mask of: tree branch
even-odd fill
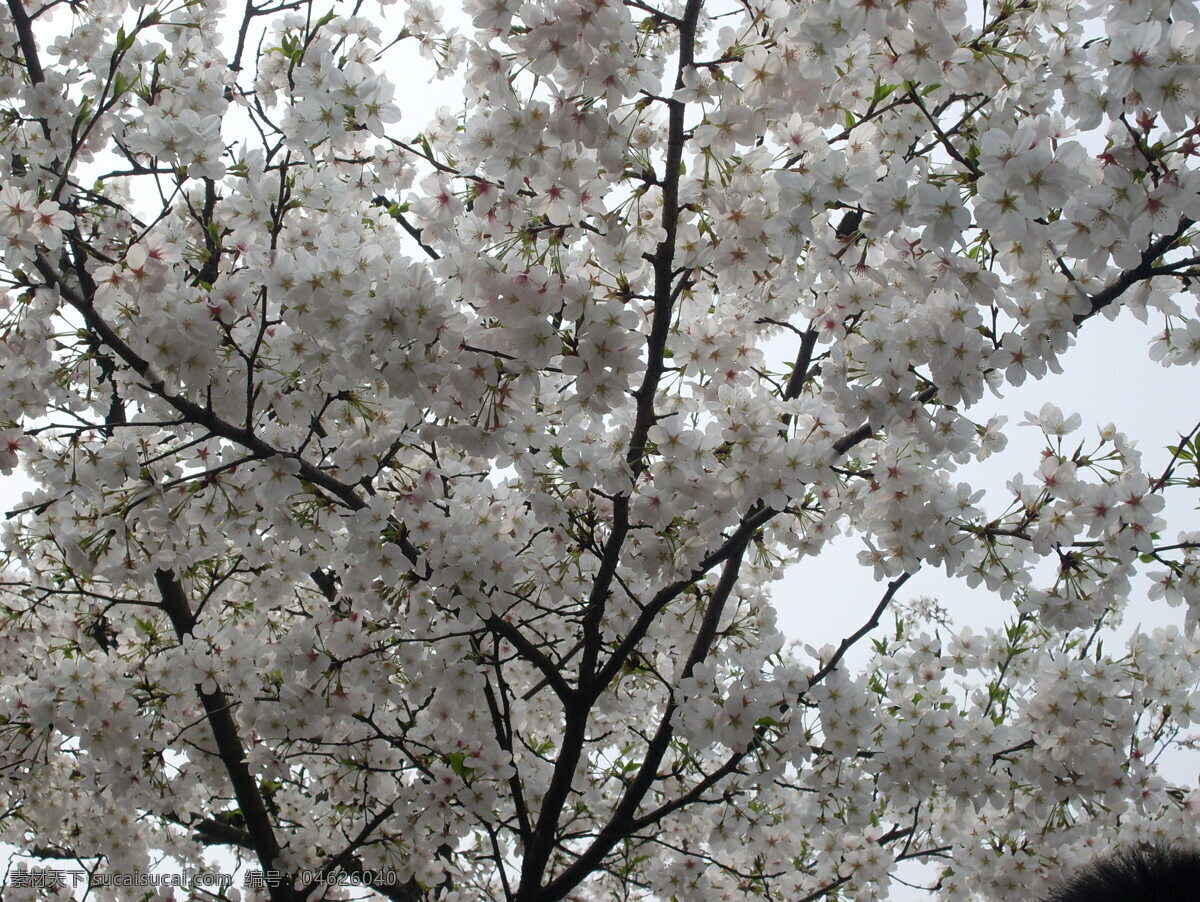
[[[32,84],[37,86],[45,80],[44,72],[41,65],[31,21],[20,0],[7,0],[8,7],[17,33],[20,46]]]
[[[575,700],[575,694],[560,672],[559,666],[552,661],[513,625],[498,616],[492,616],[484,623],[488,628],[512,644],[519,654],[537,669],[565,706],[573,704]]]
[[[1162,236],[1148,246],[1141,254],[1141,262],[1135,267],[1123,273],[1105,288],[1090,297],[1091,307],[1090,311],[1075,316],[1074,321],[1077,327],[1115,301],[1127,290],[1136,283],[1160,273],[1156,273],[1155,261],[1170,249],[1174,244],[1195,221],[1185,216],[1181,217],[1174,232]]]
[[[219,417],[212,411],[168,390],[164,380],[150,363],[139,355],[97,312],[92,301],[76,292],[39,253],[34,262],[39,272],[67,303],[78,311],[103,342],[143,379],[146,389],[172,406],[189,422],[206,429],[214,435],[234,442],[247,449],[255,459],[284,458],[298,463],[298,477],[327,491],[352,510],[361,510],[366,504],[353,489],[294,453],[279,450],[265,442],[247,428],[235,426]],[[415,564],[421,555],[406,536],[400,533],[395,540],[410,563]]]
[[[779,512],[769,508],[764,508],[747,516],[721,547],[701,561],[687,578],[676,581],[661,589],[644,607],[636,620],[612,654],[598,675],[592,687],[592,693],[589,704],[594,702],[620,671],[633,651],[646,635],[653,623],[664,608],[690,586],[694,585],[716,566],[729,560],[748,540],[750,536],[773,518]]]
[[[364,868],[355,854],[371,837],[374,832],[391,817],[395,809],[394,801],[369,820],[341,852],[327,860],[317,871],[317,879],[296,891],[296,899],[305,900],[318,889],[325,889],[327,880],[340,872],[359,877],[370,877],[372,873]],[[414,877],[402,886],[388,886],[381,881],[374,881],[380,885],[368,884],[382,893],[387,888],[393,892],[383,894],[397,902],[415,902],[423,897],[419,884]]]
[[[250,772],[246,754],[231,712],[231,700],[219,689],[209,692],[200,684],[196,689],[217,745],[217,753],[231,782],[246,827],[246,831],[260,864],[264,870],[278,870],[281,850],[259,786]],[[159,569],[154,573],[162,604],[178,639],[190,636],[195,625],[195,620],[180,582],[174,571]],[[295,897],[291,875],[268,888],[272,902],[293,902]]]
[[[563,898],[589,875],[603,860],[616,844],[633,833],[638,822],[635,815],[644,797],[658,777],[658,769],[668,749],[674,733],[672,721],[677,705],[673,693],[659,721],[655,734],[648,744],[645,755],[634,778],[626,787],[608,822],[590,846],[567,868],[545,887],[544,893],[535,897],[541,902],[552,902]],[[727,601],[736,585],[744,552],[753,533],[745,533],[735,542],[717,585],[713,591],[687,660],[674,681],[674,687],[691,676],[695,669],[708,655]]]
[[[809,686],[818,684],[835,669],[850,648],[878,626],[881,618],[893,599],[896,593],[913,575],[914,571],[904,573],[888,584],[888,588],[874,610],[870,619],[850,636],[843,639],[833,656],[817,672],[809,681]]]

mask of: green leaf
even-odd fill
[[[91,112],[91,98],[85,95],[81,100],[78,110],[73,122],[72,130],[72,134],[78,134],[79,130],[87,120]]]
[[[877,83],[872,98],[872,103],[876,104],[884,100],[900,87],[898,84],[887,84]]]
[[[1179,446],[1168,446],[1167,449],[1169,452],[1180,460],[1191,461],[1195,459],[1194,444],[1192,449],[1183,444]]]
[[[294,62],[298,62],[301,49],[299,39],[293,35],[283,35],[280,45],[277,49],[284,57]]]
[[[475,769],[465,764],[466,756],[466,752],[455,752],[447,755],[447,761],[455,774],[466,781],[475,773]]]

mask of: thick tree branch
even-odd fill
[[[563,898],[592,872],[621,840],[635,832],[636,813],[646,795],[658,777],[658,770],[665,756],[674,733],[672,721],[678,705],[673,691],[635,776],[626,787],[608,822],[590,846],[567,868],[546,886],[544,892],[529,898],[544,902],[552,902]],[[736,585],[743,556],[752,534],[746,532],[732,547],[721,576],[713,590],[687,660],[671,685],[675,686],[691,676],[697,666],[708,657],[726,604]]]
[[[683,148],[686,141],[685,104],[672,98],[669,102],[668,140],[662,185],[664,238],[654,256],[654,311],[647,343],[647,366],[640,386],[635,393],[636,411],[626,459],[634,479],[643,471],[647,436],[655,417],[655,404],[659,383],[665,368],[666,344],[677,296],[673,282],[674,259],[679,210],[679,189]],[[565,721],[562,743],[532,836],[524,849],[520,881],[516,896],[518,902],[539,898],[538,889],[556,842],[559,821],[586,739],[590,703],[565,706]],[[583,645],[579,672],[578,699],[594,697],[593,682],[602,642],[600,628],[611,586],[629,528],[629,495],[624,493],[614,499],[611,530],[603,550],[582,623]],[[683,87],[683,72],[693,63],[696,28],[703,0],[689,0],[679,25],[679,57],[675,87]],[[680,286],[689,278],[683,274]]]
[[[559,666],[534,645],[512,624],[497,616],[493,616],[486,621],[486,626],[514,646],[517,651],[542,674],[544,681],[548,683],[565,706],[573,704],[575,700],[575,694],[562,675]]]
[[[1153,276],[1168,274],[1154,264],[1195,222],[1186,216],[1181,218],[1175,230],[1151,243],[1142,253],[1140,262],[1137,266],[1125,271],[1105,288],[1095,294],[1087,296],[1091,306],[1089,311],[1075,316],[1073,321],[1077,327],[1117,300],[1130,288],[1137,283]],[[840,456],[872,435],[876,427],[869,423],[864,424],[834,442],[833,447],[836,456]],[[917,404],[926,404],[938,395],[935,386],[923,390],[916,398]]]
[[[365,868],[356,855],[357,851],[372,838],[376,830],[393,815],[396,804],[392,802],[370,819],[340,853],[332,857],[317,870],[317,878],[304,887],[297,889],[296,899],[305,900],[318,890],[325,891],[330,878],[342,873],[361,879],[393,902],[417,902],[425,896],[414,877],[400,885],[390,884],[385,880],[377,879],[381,876]]]
[[[276,449],[261,439],[248,428],[236,426],[222,419],[211,410],[169,390],[151,363],[140,356],[100,315],[91,301],[74,290],[39,253],[35,261],[36,268],[51,286],[57,289],[63,299],[84,317],[88,325],[111,351],[144,380],[146,389],[172,406],[189,422],[202,427],[214,435],[242,445],[254,457],[261,460],[282,459],[294,461],[298,468],[296,476],[301,479],[327,491],[352,510],[359,510],[367,506],[355,490],[296,454]],[[409,539],[401,533],[395,540],[411,564],[416,563],[420,555]]]
[[[664,587],[644,606],[636,620],[603,666],[591,688],[592,694],[588,704],[593,704],[621,670],[632,653],[645,637],[663,609],[691,586],[696,585],[713,568],[728,561],[744,547],[749,538],[780,512],[769,508],[763,508],[746,515],[737,528],[718,549],[703,559],[689,575]]]
[[[811,327],[803,333],[796,360],[783,393],[783,400],[793,400],[799,397],[808,380],[812,356],[818,336],[817,330]]]
[[[25,10],[21,0],[7,0],[8,7],[12,18],[31,83],[36,86],[45,80],[44,72],[41,65],[31,20]]]
[[[250,772],[246,754],[231,712],[231,700],[218,688],[213,692],[198,684],[196,689],[217,745],[217,753],[231,782],[250,840],[260,864],[264,870],[278,870],[281,850],[260,787]],[[168,617],[178,639],[182,640],[191,635],[195,621],[181,583],[173,571],[159,569],[154,573],[161,600],[161,606]],[[272,902],[292,902],[296,898],[290,875],[268,888]]]
[[[741,763],[762,743],[767,726],[757,726],[753,737],[744,750],[732,752],[722,765],[707,775],[688,791],[633,820],[627,827],[630,835],[660,822],[670,814],[700,800],[706,792],[737,771]],[[878,626],[882,616],[900,588],[913,575],[907,572],[892,582],[867,621],[851,635],[843,639],[834,655],[809,681],[810,687],[819,683],[835,669],[848,650]],[[792,706],[786,702],[782,707],[785,711]]]
[[[1115,301],[1136,283],[1155,275],[1160,275],[1162,271],[1156,271],[1155,261],[1174,246],[1175,242],[1194,224],[1193,219],[1183,216],[1174,231],[1162,236],[1150,244],[1141,254],[1141,262],[1136,266],[1124,272],[1105,288],[1089,297],[1091,308],[1088,312],[1076,315],[1074,321],[1077,326],[1094,316]]]

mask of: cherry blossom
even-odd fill
[[[1148,354],[1185,382],[1200,357],[1196,72],[1200,16],[1189,0],[1010,4],[676,0],[469,0],[459,14],[420,0],[229,5],[217,0],[36,5],[9,0],[0,12],[0,122],[0,471],[33,480],[4,522],[0,620],[0,840],[29,858],[131,874],[165,858],[194,871],[217,853],[280,877],[243,897],[298,902],[339,873],[392,900],[881,898],[913,873],[939,899],[1030,899],[1070,863],[1128,843],[1194,839],[1200,790],[1172,771],[1200,710],[1200,538],[1193,530],[1200,426],[1182,416],[1166,459],[1111,424],[1089,424],[1060,397],[1019,424],[1042,445],[999,490],[975,484],[969,468],[1004,451],[1014,427],[989,401],[1056,371],[1101,315],[1153,324]],[[805,569],[839,542],[853,542],[878,588],[859,627],[834,641],[782,635],[776,611],[791,604],[808,616],[847,603]],[[932,570],[990,600],[978,624],[954,623],[955,597],[931,597]],[[435,89],[412,74],[420,58],[451,91],[426,123],[412,100]]]

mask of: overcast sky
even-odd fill
[[[1083,325],[1078,342],[1062,359],[1064,373],[1007,390],[1003,399],[988,395],[968,413],[977,423],[997,414],[1008,416],[1008,448],[982,464],[973,463],[961,469],[961,479],[987,491],[982,508],[999,514],[1009,503],[1004,483],[1018,472],[1029,474],[1037,468],[1044,443],[1040,430],[1023,423],[1027,411],[1036,413],[1045,402],[1055,403],[1067,414],[1080,413],[1084,425],[1072,437],[1093,445],[1099,427],[1111,423],[1137,442],[1147,474],[1159,475],[1170,459],[1166,447],[1200,420],[1200,373],[1195,366],[1166,368],[1149,360],[1146,347],[1156,331],[1154,320],[1145,326],[1125,311],[1114,322],[1097,316]],[[774,593],[782,627],[789,636],[818,647],[854,631],[868,616],[882,593],[870,570],[857,565],[856,553],[864,547],[859,538],[842,538],[831,553],[797,563]],[[935,596],[960,625],[997,626],[1013,611],[1010,603],[983,589],[969,590],[963,581],[948,579],[942,570],[925,569],[905,585],[902,597]],[[1145,600],[1145,584],[1138,580],[1126,622],[1128,626],[1182,624],[1183,610]],[[1167,493],[1165,537],[1183,529],[1200,529],[1194,493],[1179,489]]]

